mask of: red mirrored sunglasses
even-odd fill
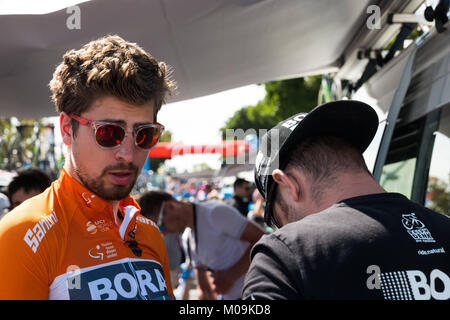
[[[70,115],[68,116],[82,125],[93,127],[96,143],[103,148],[110,149],[118,147],[125,139],[127,135],[126,128],[116,123],[105,121],[100,121],[90,120],[74,115]],[[156,122],[155,123],[140,125],[133,130],[133,134],[135,145],[141,149],[148,150],[155,146],[164,130],[164,126]]]

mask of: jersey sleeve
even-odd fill
[[[46,257],[46,244],[39,241],[39,223],[35,223],[26,221],[17,221],[11,217],[17,212],[9,212],[0,222],[0,273],[3,278],[0,282],[0,299],[5,300],[17,300],[48,299],[49,289],[48,259]]]
[[[224,205],[218,205],[212,210],[210,218],[213,225],[217,227],[221,232],[231,237],[239,240],[248,222],[247,218],[242,215],[238,210],[230,206]]]
[[[173,284],[171,283],[170,270],[170,263],[166,247],[162,236],[158,228],[155,224],[151,223],[151,225],[141,224],[141,227],[147,229],[143,236],[146,239],[144,240],[150,244],[157,253],[158,260],[163,270],[164,276],[164,280],[167,288],[167,292],[173,299],[174,297],[173,288]]]
[[[164,272],[165,281],[166,281],[167,290],[169,295],[174,298],[173,288],[173,284],[171,283],[170,268],[170,264],[168,254],[162,238],[161,236],[162,250],[162,264]]]
[[[251,264],[245,279],[242,295],[242,300],[285,300],[302,299],[301,289],[299,287],[299,281],[300,275],[293,254],[285,244],[272,234],[272,235],[263,236],[259,242],[254,247],[251,252]]]

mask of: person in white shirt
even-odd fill
[[[250,251],[254,244],[260,239],[264,232],[260,227],[246,218],[236,209],[228,205],[214,201],[207,201],[199,203],[181,202],[173,198],[167,200],[167,193],[160,191],[151,191],[146,193],[147,200],[153,204],[154,210],[147,216],[157,222],[163,233],[175,233],[182,234],[186,228],[190,228],[183,242],[184,248],[194,267],[199,288],[198,300],[213,300],[217,299],[232,300],[240,299],[245,276],[250,264]]]

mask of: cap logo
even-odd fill
[[[287,128],[293,131],[301,120],[306,116],[302,114],[296,116],[291,119],[288,120],[283,123],[282,122],[282,126]]]

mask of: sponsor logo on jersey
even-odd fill
[[[108,258],[108,259],[117,257],[117,251],[111,241],[106,243],[102,243],[90,249],[88,253],[91,258],[102,260]]]
[[[450,299],[450,278],[446,273],[438,269],[434,269],[428,276],[423,272],[419,270],[413,270],[382,273],[380,273],[380,283],[384,298],[390,300],[428,300],[432,299],[441,300],[446,300]]]
[[[156,224],[151,220],[145,217],[138,215],[136,218],[136,220],[140,222],[145,224],[149,224],[155,227],[156,228],[158,228]]]
[[[154,299],[163,300],[172,298],[168,293],[161,265],[157,262],[152,260],[130,259],[127,258],[94,267],[78,270],[69,274],[67,279],[69,296],[71,300],[121,300],[134,299],[143,300]]]
[[[445,272],[435,268],[428,273],[420,270],[405,270],[381,273],[379,265],[372,265],[367,268],[369,276],[366,283],[368,289],[381,289],[384,299],[389,300],[428,300],[432,299],[441,300],[446,300],[450,299],[450,278]]]
[[[421,242],[434,243],[435,241],[432,236],[430,232],[426,227],[425,224],[416,217],[415,213],[408,214],[402,214],[402,223],[407,231],[416,242]]]
[[[418,250],[418,255],[422,255],[439,254],[445,254],[446,252],[443,247],[439,248],[438,248],[426,250]]]
[[[91,234],[96,234],[97,232],[97,227],[90,221],[89,220],[86,224],[87,228],[85,229]]]
[[[86,224],[86,231],[87,231],[91,234],[96,234],[97,231],[105,232],[109,231],[113,223],[112,221],[108,221],[104,219],[99,219],[101,220],[93,221],[95,222],[89,221]]]
[[[150,222],[151,220],[142,216],[138,216],[137,215],[136,220],[141,222],[145,224],[150,224]]]
[[[59,221],[53,209],[51,214],[45,216],[34,225],[33,228],[28,229],[25,235],[24,240],[35,254],[41,242],[45,236],[48,231]]]
[[[92,201],[92,199],[96,198],[95,197],[95,195],[92,195],[90,196],[85,192],[82,193],[82,197],[88,206],[89,205],[90,205]]]

